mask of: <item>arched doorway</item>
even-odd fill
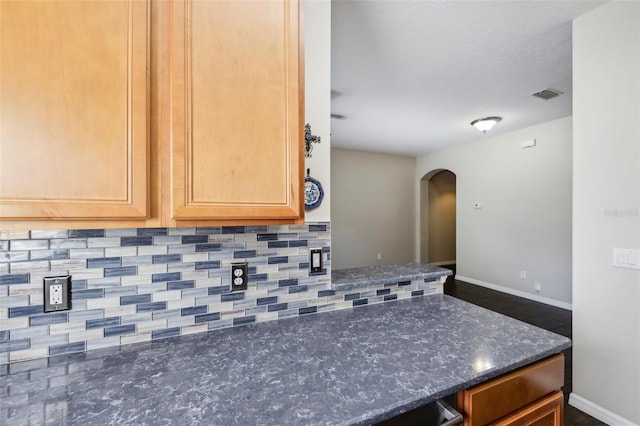
[[[456,175],[448,170],[440,169],[429,172],[421,179],[420,212],[421,233],[420,237],[421,253],[421,263],[430,263],[438,265],[455,265],[456,259]]]

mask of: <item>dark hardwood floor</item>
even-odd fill
[[[469,302],[567,337],[572,338],[572,315],[571,311],[503,293],[454,279],[450,276],[445,284],[444,293]],[[565,357],[565,385],[563,389],[565,396],[565,425],[598,426],[606,424],[586,414],[567,404],[568,397],[572,389],[572,349],[570,348],[564,351]],[[454,270],[455,276],[455,266],[444,267]]]

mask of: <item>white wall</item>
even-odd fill
[[[333,148],[331,152],[331,160],[333,189],[332,194],[332,268],[336,269],[383,264],[410,263],[415,259],[415,237],[414,233],[415,213],[414,179],[415,175],[415,158],[402,156]],[[382,254],[382,259],[378,260],[377,253]]]
[[[313,144],[312,158],[306,158],[306,167],[310,168],[311,176],[318,180],[322,184],[325,194],[322,204],[316,209],[305,211],[305,221],[310,222],[330,221],[331,217],[330,140],[330,103],[331,81],[331,4],[330,0],[302,1],[302,17],[304,36],[305,64],[305,123],[309,123],[313,134],[321,137],[321,142]]]
[[[486,136],[477,141],[426,155],[417,159],[416,197],[420,197],[420,180],[428,173],[437,169],[448,169],[457,175],[457,204],[456,249],[457,273],[461,279],[564,307],[571,307],[571,229],[572,123],[571,116],[494,137]],[[537,147],[521,149],[520,142],[533,138],[537,139]],[[533,286],[538,281],[542,286],[542,292],[536,293]],[[482,209],[476,210],[473,206],[476,201],[482,203]],[[524,270],[528,277],[522,280],[519,273]],[[421,228],[419,218],[415,228],[417,233]]]
[[[574,180],[573,203],[573,278],[574,293],[573,308],[573,391],[570,403],[612,425],[640,424],[640,270],[622,269],[611,267],[613,247],[640,249],[640,2],[612,1],[576,19],[573,28],[573,44]]]

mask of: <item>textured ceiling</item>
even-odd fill
[[[486,135],[494,135],[570,115],[572,99],[571,20],[605,2],[582,0],[528,1],[412,1],[376,0],[372,1],[332,0],[332,113],[345,116],[332,119],[332,146],[346,148],[411,155],[418,155],[482,138],[482,134],[469,124],[474,118],[497,115],[504,119]],[[565,94],[546,101],[530,95],[544,88],[560,89]]]

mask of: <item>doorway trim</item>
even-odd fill
[[[432,170],[427,173],[420,179],[419,190],[419,242],[418,246],[419,252],[419,261],[422,263],[430,263],[436,265],[456,264],[457,250],[454,246],[453,259],[444,259],[433,262],[430,262],[432,255],[429,248],[431,237],[429,230],[432,224],[432,219],[429,212],[430,208],[430,195],[429,190],[431,179],[443,171],[449,173],[455,178],[454,195],[455,199],[453,217],[454,222],[452,239],[456,245],[457,219],[455,209],[455,203],[457,203],[457,175],[451,170],[442,168]]]

